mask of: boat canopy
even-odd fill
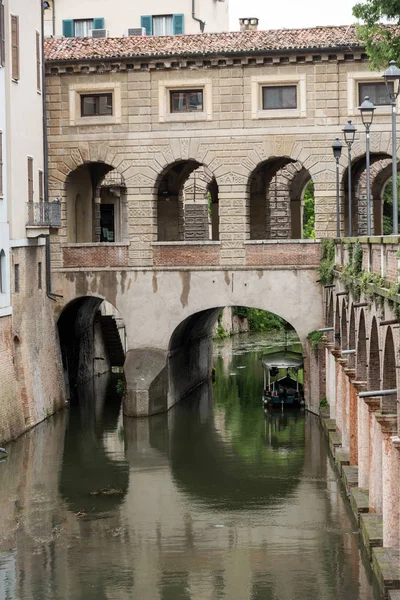
[[[261,357],[262,363],[263,368],[268,369],[275,367],[279,369],[288,368],[293,368],[297,369],[303,367],[303,358],[301,354],[295,352],[285,351],[282,351],[273,353],[269,354],[266,354]]]

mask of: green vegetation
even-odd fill
[[[303,227],[303,238],[308,239],[315,239],[315,208],[314,189],[314,185],[311,179],[305,188],[304,197]]]
[[[125,380],[123,379],[118,379],[115,387],[117,394],[122,397],[124,396],[126,391],[126,387]]]
[[[392,178],[390,178],[387,183],[384,189],[383,218],[383,235],[389,235],[393,233],[393,208],[392,185]],[[398,189],[400,189],[400,177],[398,174]],[[400,199],[398,199],[399,213],[400,215]],[[400,224],[400,217],[399,219],[399,226]]]
[[[316,356],[318,353],[319,344],[323,338],[323,333],[316,330],[313,330],[315,331],[311,331],[308,335],[307,338],[311,343],[312,348]]]
[[[364,23],[358,27],[358,36],[365,44],[366,50],[371,62],[371,68],[376,69],[388,66],[390,60],[394,59],[398,62],[400,58],[400,35],[395,33],[392,29],[386,29],[380,21],[396,23],[399,23],[400,17],[400,0],[365,0],[364,2],[356,4],[353,8],[353,13],[356,18],[361,20]]]
[[[225,330],[222,324],[222,312],[221,312],[218,317],[217,327],[216,336],[214,337],[222,339],[228,337],[229,337],[229,335]]]
[[[320,406],[322,408],[329,407],[329,404],[326,397],[325,396],[321,399],[319,407]]]
[[[321,285],[328,285],[332,283],[334,275],[335,255],[335,249],[334,240],[330,239],[325,239],[322,243],[322,256],[320,266],[318,269],[320,276],[320,281]]]
[[[286,321],[273,313],[264,310],[245,307],[241,306],[233,307],[233,314],[243,318],[248,318],[249,330],[253,332],[280,330],[284,330],[287,325],[288,325]]]

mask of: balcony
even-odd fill
[[[32,238],[49,235],[51,228],[57,228],[61,227],[61,204],[58,200],[51,202],[27,202],[28,214],[28,218],[26,223],[27,237]]]

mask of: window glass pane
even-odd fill
[[[202,91],[194,91],[196,92],[191,92],[187,95],[189,95],[189,110],[192,111],[203,110],[203,97]]]
[[[159,36],[164,35],[173,35],[173,20],[172,15],[165,15],[161,16],[153,16],[153,35]]]
[[[92,35],[93,24],[93,20],[76,20],[78,21],[74,21],[75,35],[75,37],[91,37]]]
[[[82,99],[82,115],[85,116],[92,116],[96,115],[96,97],[94,96],[83,96]]]
[[[180,112],[185,111],[185,113],[187,109],[186,100],[186,93],[182,92],[172,92],[171,95],[171,108],[172,112]]]
[[[275,86],[273,87],[263,87],[262,91],[263,95],[263,109],[267,110],[278,109],[293,109],[297,108],[297,86]]]
[[[99,115],[111,115],[112,113],[112,95],[110,94],[106,94],[108,95],[98,96],[99,106]]]
[[[359,103],[361,104],[364,100],[365,96],[369,96],[370,100],[377,106],[382,105],[386,105],[390,104],[390,100],[387,94],[386,86],[385,82],[375,82],[371,83],[359,83]],[[390,89],[393,93],[393,83],[389,83]]]

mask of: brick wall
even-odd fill
[[[251,242],[245,244],[246,250],[246,264],[249,266],[304,266],[315,267],[319,266],[321,258],[321,245],[318,243],[303,243],[299,242],[279,243],[261,243]]]
[[[371,251],[371,271],[379,275],[381,274],[381,249],[380,245],[373,245]]]
[[[153,246],[153,262],[154,266],[163,266],[167,267],[182,266],[218,266],[220,263],[220,248],[219,244],[159,244]]]
[[[63,261],[63,268],[89,267],[123,267],[128,266],[129,256],[129,245],[113,244],[112,245],[99,243],[100,244],[87,244],[68,246],[62,247]]]

